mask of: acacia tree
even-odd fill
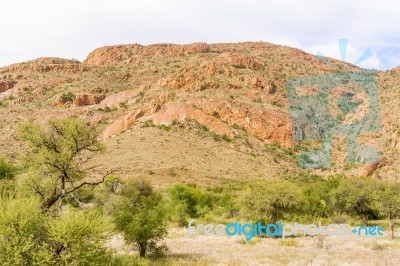
[[[278,220],[283,218],[284,214],[288,214],[300,210],[304,202],[302,192],[300,188],[294,184],[288,181],[273,181],[262,184],[256,184],[252,185],[249,192],[244,199],[244,204],[247,209],[252,215],[252,216],[260,221],[264,221],[266,216],[271,222],[276,223]]]
[[[94,186],[104,182],[104,178],[113,171],[108,172],[98,179],[94,181],[88,181],[89,174],[97,171],[97,165],[86,167],[94,156],[104,150],[104,146],[98,139],[99,134],[95,128],[78,119],[70,118],[65,119],[57,119],[51,120],[45,125],[30,123],[25,124],[20,131],[20,135],[21,139],[27,142],[29,146],[25,159],[26,165],[34,172],[35,178],[31,185],[35,192],[41,197],[42,201],[41,206],[43,210],[48,210],[58,201],[60,201],[60,210],[63,197],[72,194],[84,186]]]
[[[391,232],[391,238],[394,239],[394,231],[396,223],[396,219],[400,218],[400,183],[383,183],[381,187],[375,191],[375,202],[377,209],[380,214],[388,219],[389,225]]]
[[[133,183],[124,184],[118,195],[117,205],[112,209],[116,229],[122,233],[126,242],[138,248],[140,257],[144,257],[147,253],[151,253],[155,255],[160,255],[166,252],[166,245],[159,245],[159,242],[166,236],[167,232],[166,216],[164,202],[161,195],[153,190],[150,184],[142,180],[138,180]]]
[[[358,178],[354,177],[349,179],[345,179],[341,182],[337,188],[332,191],[332,196],[336,207],[340,212],[344,211],[349,214],[358,216],[362,219],[364,224],[368,226],[368,221],[372,218],[376,217],[378,212],[376,207],[374,195],[374,191],[378,188],[379,185],[377,181],[369,178]]]
[[[75,265],[113,265],[113,257],[110,251],[106,246],[107,240],[109,239],[112,228],[108,220],[104,218],[100,212],[93,210],[76,211],[72,210],[61,217],[53,217],[47,213],[43,213],[41,209],[38,197],[23,197],[16,195],[9,197],[0,197],[0,265]]]

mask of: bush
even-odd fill
[[[106,265],[110,263],[112,259],[112,255],[105,249],[105,242],[108,241],[110,229],[108,224],[99,214],[92,211],[78,212],[70,212],[61,218],[53,217],[46,213],[42,212],[39,200],[33,197],[21,198],[6,198],[2,197],[0,207],[0,265]]]
[[[15,174],[16,170],[16,167],[6,162],[6,161],[4,158],[0,157],[0,180],[2,179],[13,178]]]
[[[65,95],[65,93],[61,95],[61,100],[63,103],[72,102],[73,102],[76,96],[71,92],[66,93]]]
[[[276,181],[270,181],[263,183],[251,184],[250,188],[244,199],[244,205],[251,216],[252,220],[266,222],[266,218],[273,223],[277,223],[279,219],[283,219],[285,214],[292,214],[300,210],[304,202],[304,201],[301,189],[295,184],[288,181],[283,181],[280,180]]]
[[[58,265],[104,265],[111,262],[112,257],[105,247],[107,241],[110,237],[111,227],[109,222],[102,218],[101,214],[94,211],[72,211],[58,219],[53,219],[51,223],[48,224],[48,232],[50,239],[56,243],[55,245],[58,255],[56,259]]]
[[[134,245],[138,248],[140,257],[144,257],[148,253],[155,255],[160,255],[165,253],[166,249],[165,245],[159,245],[159,242],[167,235],[166,214],[163,200],[160,194],[155,192],[152,188],[149,183],[139,180],[134,183],[125,184],[119,196],[115,210],[113,214],[116,227],[124,236],[125,241],[129,244]]]
[[[203,217],[210,212],[217,203],[219,199],[216,194],[210,191],[205,191],[202,189],[184,184],[178,184],[171,188],[169,192],[171,200],[169,203],[171,215],[172,220],[178,222],[180,226],[186,226],[187,222],[190,218],[194,218]]]
[[[360,217],[365,225],[368,225],[368,220],[378,218],[378,209],[374,201],[375,190],[377,190],[379,185],[377,181],[370,178],[361,178],[351,177],[353,178],[343,180],[336,189],[333,190],[332,195],[336,210],[341,214],[345,212],[350,215],[356,216]]]

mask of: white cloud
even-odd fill
[[[366,48],[370,48],[375,56],[365,62],[363,66],[376,67],[386,69],[400,64],[394,48],[399,48],[400,34],[400,15],[400,4],[394,1],[386,0],[377,1],[365,0],[346,1],[342,0],[334,1],[305,0],[301,1],[278,0],[272,1],[250,0],[221,0],[217,1],[207,0],[157,0],[145,1],[133,0],[96,1],[92,0],[80,1],[76,0],[62,1],[41,0],[33,1],[14,0],[2,3],[2,15],[0,21],[2,28],[2,39],[0,43],[0,65],[5,65],[42,56],[55,56],[84,59],[89,52],[99,46],[124,43],[141,43],[145,44],[165,42],[180,43],[189,43],[197,41],[213,42],[266,41],[293,46],[314,53],[318,46],[322,52],[328,55],[338,53],[337,38],[349,38],[349,58],[359,56]]]

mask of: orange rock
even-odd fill
[[[11,81],[3,81],[5,82],[0,82],[0,93],[4,92],[12,88],[13,88],[16,83],[17,82]]]
[[[210,50],[210,46],[205,43],[194,43],[186,45],[168,44],[156,44],[147,46],[143,46],[138,44],[127,45],[107,46],[99,48],[90,53],[84,62],[89,64],[96,65],[111,65],[123,62],[129,63],[134,61],[134,57],[141,56],[168,55],[182,55],[186,54],[207,52]]]
[[[277,87],[273,81],[266,79],[262,77],[252,76],[247,76],[245,81],[248,86],[254,89],[261,90],[266,90],[268,93],[273,94],[276,92]]]
[[[140,88],[129,90],[122,91],[118,93],[105,97],[105,99],[100,103],[98,107],[108,107],[112,109],[114,108],[118,108],[120,103],[125,103],[130,104],[143,90],[142,86]]]
[[[160,109],[160,105],[155,105],[153,106],[148,106],[137,110],[126,115],[121,118],[117,119],[116,121],[106,128],[102,135],[102,138],[107,138],[118,135],[119,134],[126,130],[130,127],[135,123],[143,116],[152,114],[156,112]]]
[[[77,94],[73,102],[73,104],[77,106],[81,106],[94,105],[100,103],[105,97],[104,95],[100,95],[84,94]]]
[[[255,70],[259,70],[261,67],[261,65],[257,60],[245,55],[236,53],[227,52],[223,53],[219,56],[223,61],[227,61],[230,64],[235,67],[243,67]]]
[[[59,58],[44,57],[46,58],[40,58],[22,63],[14,64],[6,68],[6,71],[24,71],[28,70],[38,72],[59,72],[76,73],[90,70],[90,66],[83,64],[78,61],[71,60]]]
[[[370,163],[372,164],[368,164],[364,166],[361,170],[359,174],[359,176],[364,177],[370,176],[378,167],[379,165],[379,163]]]

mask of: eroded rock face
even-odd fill
[[[206,52],[210,50],[210,46],[205,43],[195,43],[186,45],[166,44],[156,44],[147,46],[139,45],[140,44],[127,45],[107,46],[99,48],[90,53],[84,62],[92,65],[111,65],[119,63],[124,62],[128,63],[133,61],[136,56],[144,56],[167,55],[175,56],[195,53],[199,53]]]
[[[77,94],[73,102],[74,105],[79,106],[85,106],[98,104],[103,100],[105,99],[105,96],[103,95],[83,94]]]
[[[108,107],[112,109],[114,108],[118,108],[121,103],[125,103],[128,105],[134,102],[136,98],[143,90],[143,88],[139,88],[135,89],[129,90],[124,91],[105,97],[105,99],[100,103],[98,107]]]
[[[275,142],[284,147],[292,147],[294,143],[292,138],[290,118],[288,114],[282,111],[273,109],[263,108],[256,106],[242,103],[240,104],[232,103],[227,101],[203,99],[194,99],[187,102],[189,105],[193,105],[199,107],[204,112],[208,114],[218,114],[217,116],[223,121],[227,122],[231,125],[236,124],[245,129],[251,134],[267,142]]]
[[[76,73],[90,70],[89,66],[85,64],[81,64],[79,61],[75,61],[66,59],[58,58],[52,58],[40,58],[22,63],[15,64],[8,67],[3,71],[9,72],[22,71],[31,71],[44,73],[51,72],[57,72]]]
[[[82,93],[80,94],[76,94],[74,98],[67,101],[64,100],[62,95],[58,95],[54,101],[53,102],[53,106],[58,107],[68,107],[72,105],[78,106],[88,106],[97,105],[105,99],[105,95],[99,95]]]
[[[227,53],[223,53],[219,56],[222,61],[226,61],[227,62],[233,66],[239,68],[247,68],[255,70],[260,70],[261,68],[261,64],[255,59],[245,55],[236,53],[226,52]]]
[[[118,119],[108,127],[106,129],[103,133],[102,136],[103,138],[107,138],[118,135],[129,128],[138,121],[138,119],[144,116],[150,115],[155,113],[156,112],[160,109],[160,105],[152,105],[145,107],[129,113]]]
[[[370,163],[372,164],[368,164],[364,166],[361,170],[359,174],[359,176],[364,177],[366,177],[372,175],[377,168],[378,168],[379,164],[380,163]]]
[[[210,80],[198,76],[190,73],[183,75],[179,75],[169,76],[164,78],[159,81],[159,85],[166,88],[173,89],[181,89],[187,92],[197,92],[207,90],[205,89],[217,88],[220,86],[219,85]]]
[[[16,83],[17,82],[11,81],[1,81],[0,84],[0,93],[2,93],[13,88]]]
[[[272,81],[262,77],[254,76],[247,76],[246,79],[245,83],[251,88],[259,90],[264,90],[268,92],[269,94],[273,94],[276,92],[277,88],[276,84]]]
[[[154,124],[165,125],[171,124],[174,120],[178,121],[182,121],[188,118],[195,120],[199,123],[204,125],[211,130],[221,135],[234,136],[234,131],[232,127],[235,124],[243,128],[251,134],[268,143],[274,142],[279,144],[284,147],[292,147],[294,143],[292,139],[290,121],[288,114],[278,110],[261,108],[250,105],[242,104],[238,105],[227,101],[204,99],[193,99],[186,102],[169,103],[163,106],[157,105],[138,110],[118,120],[107,128],[103,136],[105,138],[119,134],[140,120],[153,120]]]

